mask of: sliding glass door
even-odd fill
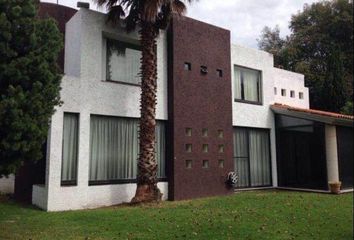
[[[238,175],[237,187],[240,188],[254,187],[269,186],[271,185],[271,174],[270,153],[270,149],[269,130],[262,129],[242,128],[234,128],[234,163],[235,171]]]

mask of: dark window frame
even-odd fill
[[[124,184],[137,183],[137,179],[111,179],[107,180],[89,180],[88,182],[88,186],[92,186],[109,185],[115,185]],[[167,155],[167,149],[165,146],[165,172],[166,177],[163,177],[157,178],[158,182],[168,182],[169,175],[168,173],[169,165],[168,167],[168,162],[166,161]],[[118,116],[99,114],[90,114],[90,119],[92,115],[93,116],[110,117],[114,118],[133,119],[138,120],[141,118],[122,116]],[[159,119],[155,120],[161,122],[165,124],[165,130],[167,125],[167,120],[157,120]],[[164,141],[167,141],[166,137]]]
[[[78,184],[78,180],[79,170],[78,172],[79,164],[79,152],[80,146],[79,148],[80,140],[80,113],[78,112],[63,112],[63,132],[64,130],[64,118],[65,114],[75,115],[77,116],[78,124],[78,133],[77,140],[78,138],[77,148],[78,146],[76,160],[77,161],[76,166],[76,179],[72,180],[62,180],[63,175],[62,177],[63,158],[63,150],[64,136],[62,136],[62,153],[61,162],[61,166],[60,170],[61,172],[60,177],[61,175],[60,184],[62,186],[68,186],[66,187],[73,186],[77,186]]]
[[[123,81],[119,81],[111,79],[108,79],[109,72],[108,68],[109,56],[108,52],[109,48],[109,44],[118,44],[122,45],[127,48],[140,51],[142,52],[142,48],[140,45],[132,43],[126,42],[112,38],[107,37],[105,38],[106,44],[106,50],[105,48],[106,54],[105,73],[105,80],[103,81],[113,83],[126,85],[133,86],[141,87],[141,82],[140,84],[136,83],[132,83]]]
[[[236,189],[240,189],[257,188],[263,188],[272,187],[273,185],[273,181],[272,162],[271,143],[271,129],[263,128],[243,127],[237,127],[237,126],[233,128],[233,131],[236,131],[238,129],[242,129],[246,131],[247,133],[247,156],[233,156],[233,159],[247,159],[248,161],[248,186],[242,187],[236,187]],[[249,132],[250,130],[254,130],[267,132],[269,141],[269,162],[270,180],[270,184],[268,185],[254,186],[251,185],[251,175],[250,160],[250,156],[249,137]]]
[[[234,65],[234,73],[237,69],[241,70],[241,87],[241,99],[235,98],[234,99],[235,102],[257,105],[263,105],[263,96],[262,92],[263,84],[262,86],[263,78],[263,74],[261,70],[255,69],[250,68],[238,65]],[[242,69],[249,70],[253,71],[258,72],[257,87],[257,96],[258,100],[256,101],[254,101],[246,100],[244,94],[245,96],[244,89],[244,81],[242,71]]]

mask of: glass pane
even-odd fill
[[[234,142],[233,140],[234,146],[234,167],[239,179],[238,180],[236,187],[248,187],[249,185],[249,169],[248,148],[248,134],[246,129],[238,128],[237,127],[234,131],[234,136],[233,134]]]
[[[101,116],[91,116],[90,149],[90,181],[111,180],[135,179],[137,172],[137,162],[139,151],[138,128],[139,123],[137,119],[133,119]],[[158,122],[156,128],[156,158],[158,166],[158,177],[165,177],[165,128],[163,122]]]
[[[135,84],[139,84],[140,80],[140,75],[139,77],[140,69],[140,65],[141,51],[133,48],[128,47],[125,43],[118,41],[107,39],[107,80],[117,81],[130,83]]]
[[[244,89],[244,100],[256,102],[259,102],[258,90],[259,80],[259,72],[257,71],[247,69],[243,69],[242,72],[243,81]]]
[[[63,142],[62,151],[62,158],[61,181],[75,181],[77,178],[77,168],[78,146],[78,133],[79,119],[78,114],[64,113],[63,139],[62,144]]]
[[[249,155],[250,153],[249,159],[250,163],[251,183],[251,187],[271,185],[270,155],[269,148],[269,135],[267,131],[257,130],[249,130]]]
[[[241,90],[241,72],[240,68],[236,67],[234,69],[234,94],[235,94],[234,98],[237,99],[241,100],[242,99]]]

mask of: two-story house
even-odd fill
[[[234,189],[227,186],[226,179],[229,172],[236,172],[238,176],[236,190],[269,188],[278,187],[328,191],[328,181],[342,181],[343,187],[352,188],[353,172],[353,117],[309,109],[309,89],[305,87],[303,75],[275,68],[272,55],[266,52],[231,44],[230,31],[191,19],[183,17],[173,19],[168,31],[161,31],[157,42],[158,82],[157,98],[156,157],[158,164],[159,187],[165,200],[177,200],[234,193]],[[77,12],[64,6],[42,3],[41,10],[56,18],[65,29],[65,52],[61,96],[63,103],[52,117],[47,143],[46,159],[38,174],[43,174],[42,180],[31,186],[31,198],[33,204],[48,211],[55,211],[101,207],[130,201],[135,194],[138,149],[138,129],[140,86],[139,71],[141,52],[137,33],[127,33],[121,27],[106,24],[106,14],[83,8]],[[30,173],[19,174],[17,186],[21,185]]]

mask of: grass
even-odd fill
[[[120,206],[93,210],[49,213],[27,206],[23,206],[6,199],[0,200],[0,239],[140,239],[294,239],[344,239],[353,239],[353,194],[334,195],[279,191],[257,191],[238,193],[231,196],[200,199],[190,201],[172,202],[165,202],[158,205],[148,205],[136,207]]]

